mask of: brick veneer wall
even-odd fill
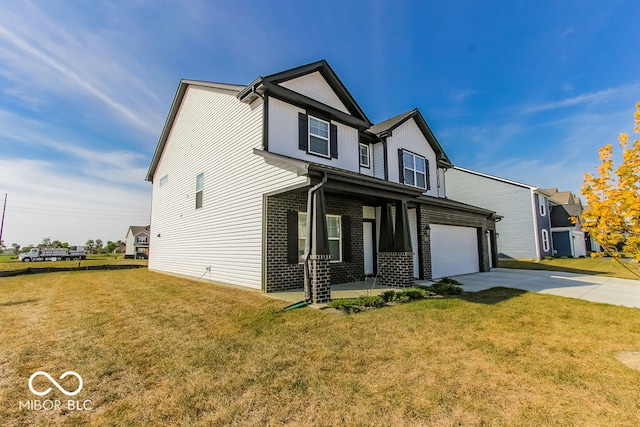
[[[287,264],[287,210],[294,210],[301,212],[307,212],[307,191],[303,192],[272,196],[268,197],[266,201],[266,227],[267,231],[266,240],[266,272],[267,292],[272,292],[303,288],[304,282],[304,272],[302,264]],[[351,220],[351,245],[352,257],[351,262],[330,262],[330,275],[332,284],[342,283],[360,280],[364,273],[364,259],[362,213],[362,202],[356,199],[343,197],[326,193],[326,213],[333,215],[349,216]]]
[[[331,255],[311,255],[309,264],[310,268],[310,279],[311,299],[314,304],[330,302],[331,296],[331,269],[330,265]]]
[[[426,225],[435,224],[458,226],[473,227],[480,230],[478,231],[479,243],[480,271],[490,271],[490,265],[489,254],[487,248],[487,242],[488,242],[486,230],[495,230],[495,223],[492,219],[488,219],[485,215],[472,213],[454,209],[425,205],[420,206],[419,222],[418,226],[421,231],[420,236],[422,257],[423,261],[422,270],[423,279],[428,280],[432,278],[430,236],[430,230],[425,230]]]
[[[414,285],[413,252],[378,252],[378,260],[380,283],[381,287],[410,287]]]

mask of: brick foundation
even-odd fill
[[[378,252],[378,264],[380,283],[381,287],[410,287],[414,285],[413,268],[413,252]]]
[[[330,265],[331,255],[310,255],[309,260],[309,275],[311,295],[311,299],[314,304],[330,302],[331,296],[331,269]]]

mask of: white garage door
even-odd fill
[[[430,226],[431,253],[432,263],[432,277],[437,278],[470,273],[479,272],[479,259],[477,237],[477,232],[476,228],[444,225],[437,225],[435,224]]]

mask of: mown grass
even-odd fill
[[[58,268],[68,268],[81,266],[102,265],[127,264],[148,265],[148,260],[125,259],[122,254],[113,255],[98,254],[94,255],[88,255],[86,260],[58,261],[26,262],[19,261],[15,255],[0,255],[0,271],[5,271],[26,269],[30,267],[35,268],[55,267]]]
[[[640,421],[640,371],[633,371],[615,359],[617,352],[640,350],[640,310],[500,288],[450,299],[426,300],[346,316],[310,308],[281,312],[286,303],[249,291],[170,277],[142,270],[121,271],[75,272],[0,279],[0,356],[0,415],[3,425],[243,425],[434,425],[438,426],[525,425],[637,425]],[[56,377],[70,369],[81,374],[85,387],[75,399],[91,399],[91,412],[32,411],[19,408],[19,402],[33,398],[26,384],[31,373],[41,369]],[[56,388],[48,398],[66,399]]]
[[[621,260],[621,263],[609,257],[597,258],[592,258],[556,258],[547,260],[545,259],[538,261],[507,259],[499,259],[499,267],[508,268],[542,270],[574,272],[572,273],[599,275],[629,279],[638,279],[637,275],[633,274],[630,270],[637,272],[637,264],[633,261]]]

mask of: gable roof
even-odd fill
[[[244,89],[245,85],[240,85],[212,82],[201,81],[195,80],[181,79],[177,89],[155,151],[146,177],[146,181],[152,181],[156,169],[165,146],[174,121],[180,108],[188,86],[197,86],[225,90],[233,93],[237,93]]]
[[[476,171],[464,168],[458,166],[454,166],[453,169],[463,172],[483,177],[489,179],[508,184],[528,189],[545,197],[550,198],[551,194],[547,192],[547,190],[538,187],[523,183],[499,177]]]
[[[148,226],[130,226],[129,229],[134,236],[136,236],[142,233],[147,234],[149,234],[150,228],[149,224]]]
[[[580,205],[573,203],[575,204],[570,204],[556,205],[551,207],[551,227],[571,227],[580,224],[580,217],[582,213],[582,208]],[[570,218],[573,217],[577,219],[577,223],[572,223]]]
[[[333,70],[329,65],[325,59],[273,74],[264,77],[260,76],[238,93],[237,97],[240,101],[251,103],[260,95],[271,92],[273,94],[288,100],[298,100],[312,105],[319,104],[326,109],[335,110],[331,112],[338,116],[346,114],[338,110],[279,85],[280,83],[316,72],[320,73],[353,117],[360,121],[363,128],[371,126],[371,122]]]
[[[368,131],[380,137],[391,136],[394,129],[399,127],[410,119],[414,119],[417,125],[436,154],[437,161],[443,165],[451,167],[452,164],[445,152],[426,122],[426,121],[418,109],[414,107],[414,109],[396,116],[374,125],[368,129]]]
[[[551,194],[552,200],[554,202],[562,205],[571,204],[577,204],[582,205],[581,199],[572,192],[570,191],[559,191],[558,188],[550,188],[544,190]]]

